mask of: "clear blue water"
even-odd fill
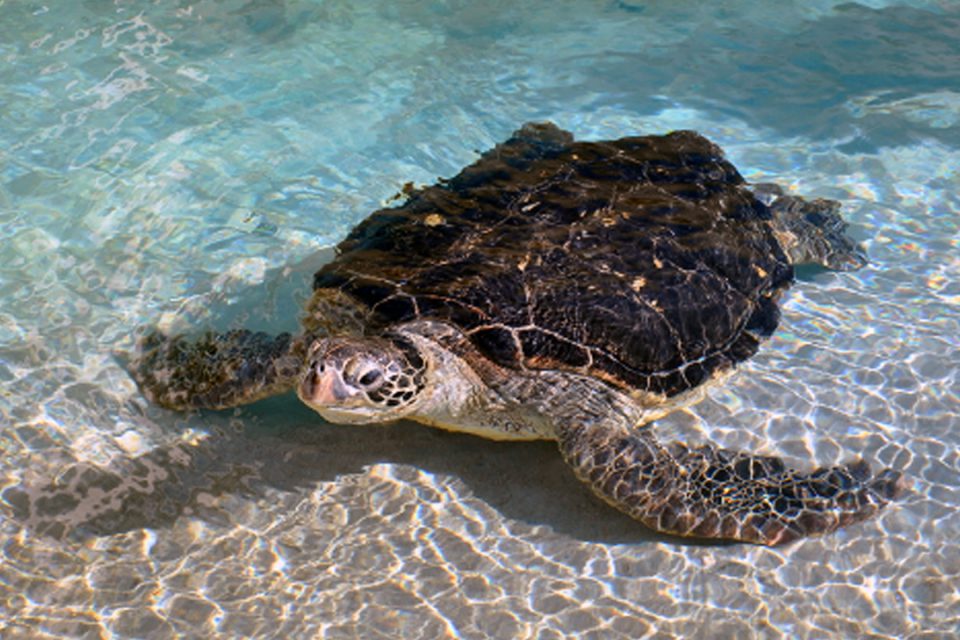
[[[951,638],[960,624],[960,379],[960,7],[950,1],[663,2],[563,0],[551,3],[473,2],[142,1],[0,2],[0,489],[0,626],[4,638],[105,637],[671,638]],[[856,274],[814,274],[791,290],[781,330],[728,386],[658,425],[665,435],[784,455],[800,464],[828,464],[857,455],[905,471],[914,489],[875,520],[782,549],[690,545],[652,534],[595,500],[572,478],[550,443],[502,444],[407,425],[362,429],[326,425],[292,398],[276,398],[236,412],[177,415],[147,405],[116,356],[143,324],[175,329],[242,323],[272,330],[293,329],[309,275],[348,229],[410,181],[425,183],[453,174],[525,121],[546,118],[588,139],[692,127],[719,142],[749,180],[778,182],[793,192],[838,199],[873,263]]]

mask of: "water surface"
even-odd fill
[[[948,1],[720,3],[559,0],[542,9],[513,2],[134,1],[54,3],[0,0],[0,447],[0,627],[5,638],[106,637],[670,638],[949,638],[960,625],[960,458],[960,8]],[[570,474],[551,443],[496,443],[407,424],[375,429],[330,426],[287,396],[235,411],[177,415],[146,404],[117,357],[144,324],[178,330],[239,324],[274,331],[294,329],[311,273],[352,226],[411,181],[424,184],[454,173],[526,121],[549,119],[587,140],[691,127],[719,142],[749,181],[778,182],[791,192],[838,199],[872,263],[857,274],[805,273],[789,295],[780,331],[727,387],[657,425],[663,435],[782,455],[799,465],[832,464],[857,456],[905,471],[913,486],[907,496],[874,520],[777,550],[738,545],[700,546],[653,534],[595,500]]]

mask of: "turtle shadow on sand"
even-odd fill
[[[292,394],[251,405],[238,415],[242,428],[218,427],[207,438],[154,449],[140,456],[117,459],[108,468],[77,462],[50,482],[9,487],[2,493],[2,501],[15,518],[41,536],[77,541],[138,530],[168,528],[184,516],[223,522],[210,500],[230,493],[254,502],[273,490],[305,495],[321,483],[335,482],[377,464],[407,465],[421,471],[454,479],[508,520],[549,527],[556,533],[579,540],[604,543],[626,543],[665,539],[697,544],[657,533],[600,502],[570,471],[551,442],[496,442],[468,435],[441,431],[406,421],[384,426],[332,426],[301,405]]]

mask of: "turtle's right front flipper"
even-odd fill
[[[175,410],[206,409],[221,409],[242,405],[290,390],[295,383],[303,360],[299,347],[301,341],[286,332],[277,336],[245,330],[235,330],[223,333],[207,333],[194,342],[180,336],[169,338],[155,331],[139,340],[137,352],[130,365],[132,375],[148,399],[164,407]]]
[[[560,449],[577,474],[604,500],[655,530],[675,535],[736,540],[769,545],[785,544],[803,537],[821,535],[872,516],[903,490],[904,481],[899,473],[888,469],[873,478],[864,462],[803,473],[787,468],[779,458],[758,456],[706,446],[690,448],[678,443],[660,445],[649,428],[629,430],[603,424],[560,429]]]

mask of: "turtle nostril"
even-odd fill
[[[309,373],[305,382],[306,391],[307,391],[309,395],[314,395],[313,394],[319,385],[320,379],[318,373],[317,368],[312,368]]]

